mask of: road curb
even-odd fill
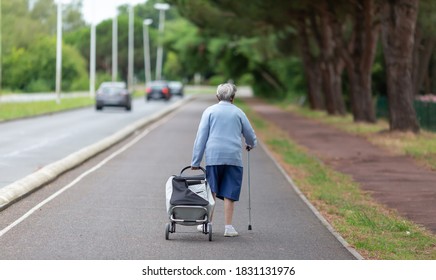
[[[19,180],[0,189],[0,212],[18,200],[38,189],[57,178],[60,175],[65,172],[74,168],[97,154],[102,152],[126,138],[139,129],[154,122],[185,104],[193,99],[193,96],[187,96],[187,97],[171,105],[163,110],[152,115],[139,120],[129,125],[115,133],[105,138],[94,144],[88,146],[76,152],[75,152],[60,160],[50,164],[35,172]]]
[[[364,260],[364,258],[344,239],[319,212],[310,202],[306,197],[300,190],[283,168],[277,161],[269,150],[266,145],[259,141],[259,144],[274,163],[292,187],[294,190],[320,221],[330,232],[356,259],[360,260]]]

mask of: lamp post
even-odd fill
[[[96,70],[96,23],[92,21],[91,26],[91,32],[90,37],[91,35],[90,42],[90,94],[89,92],[90,97],[94,97],[95,95],[95,90]]]
[[[161,79],[162,67],[163,51],[162,42],[162,37],[164,28],[165,12],[167,10],[170,8],[170,5],[165,3],[155,3],[154,8],[160,11],[159,18],[159,44],[157,53],[156,72],[156,80],[160,80]]]
[[[116,14],[113,19],[112,34],[112,81],[116,81],[117,80],[118,60],[118,18]]]
[[[131,4],[129,7],[129,25],[128,46],[128,86],[129,90],[131,90],[133,85],[133,73],[134,69],[133,66],[134,48],[133,50],[134,44],[134,27],[133,22],[134,24],[134,18],[133,7]]]
[[[95,17],[91,19],[90,34],[90,54],[89,72],[90,74],[89,95],[92,99],[95,95],[95,91],[96,73],[96,30],[97,20]],[[95,10],[95,3],[93,0],[92,5],[93,10]]]
[[[0,96],[1,98],[2,86],[2,21],[1,23],[2,19],[2,1],[0,0]]]
[[[148,27],[152,22],[152,19],[145,19],[143,22],[144,51],[144,59],[145,75],[145,79],[146,83],[149,83],[151,79],[150,60],[149,40],[149,36]]]
[[[57,11],[57,37],[56,58],[56,101],[59,105],[60,101],[61,82],[62,68],[62,0],[58,0]]]

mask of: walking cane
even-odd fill
[[[250,179],[250,147],[247,147],[247,152],[248,150],[247,157],[247,166],[248,184],[248,201],[249,219],[248,230],[252,230],[251,219],[251,197],[250,188],[251,184]]]

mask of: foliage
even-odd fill
[[[2,0],[2,86],[15,91],[53,91],[55,82],[56,46],[55,38],[57,14],[55,2],[51,0],[38,0],[30,8],[27,0]],[[83,89],[87,83],[86,63],[79,53],[73,47],[63,44],[63,81],[62,89],[66,91]],[[84,26],[84,24],[80,10],[81,0],[75,0],[64,6],[64,29],[67,31]]]
[[[322,35],[320,15],[326,11],[333,15],[332,21],[342,25],[344,43],[348,43],[353,37],[353,20],[356,4],[364,2],[346,0],[334,1],[324,0],[314,4],[309,1],[279,1],[243,0],[239,1],[227,0],[198,0],[194,1],[178,0],[168,0],[172,7],[165,12],[164,53],[163,76],[168,79],[178,79],[187,82],[193,81],[195,75],[200,74],[206,83],[217,84],[231,79],[237,83],[250,83],[256,94],[282,100],[295,98],[307,94],[310,80],[304,70],[310,68],[302,58],[300,42],[301,38],[297,26],[298,19],[304,16],[309,36],[308,50],[316,58],[320,59],[322,49],[317,43],[317,38]],[[32,10],[28,10],[26,0],[3,0],[3,16],[2,21],[4,30],[3,51],[5,61],[14,61],[14,66],[17,53],[29,50],[30,46],[41,39],[55,34],[56,6],[53,0],[38,0]],[[143,24],[143,20],[149,18],[154,21],[149,27],[151,71],[154,77],[157,45],[161,39],[158,31],[159,21],[159,14],[153,6],[161,0],[150,0],[135,6],[134,33],[134,74],[137,81],[144,81]],[[80,54],[89,64],[90,38],[90,27],[86,26],[80,13],[81,0],[73,0],[64,9],[64,42],[79,50]],[[112,19],[108,19],[97,25],[97,72],[110,77],[112,70]],[[127,75],[128,5],[123,5],[118,8],[118,55],[119,79],[126,80]],[[372,74],[372,86],[373,95],[386,94],[386,75],[383,52],[378,51]],[[435,1],[422,0],[420,16],[418,22],[426,40],[433,35]],[[6,81],[7,86],[13,90],[28,88],[33,90],[50,87],[51,83],[36,79],[26,87]],[[351,79],[344,77],[343,88],[346,101],[350,100]],[[4,73],[22,71],[4,68]],[[82,86],[72,85],[67,87],[76,88],[84,86],[83,82],[78,83]],[[331,59],[339,59],[339,53],[335,53]],[[83,70],[88,72],[89,66],[85,62]],[[319,24],[311,29],[309,22]],[[432,64],[428,69],[435,69]],[[380,4],[385,0],[374,2]]]
[[[4,72],[4,78],[3,80],[5,87],[21,90],[26,92],[41,91],[52,91],[55,89],[56,61],[56,41],[54,38],[46,37],[40,39],[38,42],[30,46],[27,50],[23,48],[12,50],[10,55],[6,56],[3,62],[4,68],[10,70]],[[62,89],[66,91],[84,89],[87,83],[87,74],[85,68],[85,61],[75,49],[68,45],[64,44],[62,50],[63,57],[62,70]]]

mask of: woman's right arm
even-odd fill
[[[205,111],[202,116],[198,129],[196,137],[194,144],[191,165],[194,169],[195,168],[200,166],[204,153],[206,145],[209,135],[209,115],[207,111]]]

